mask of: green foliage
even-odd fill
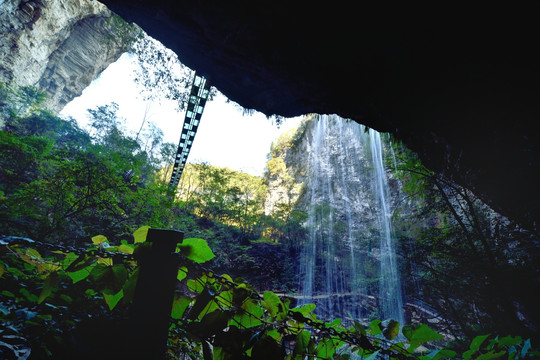
[[[64,120],[38,108],[24,116],[10,114],[0,134],[0,190],[2,194],[0,201],[1,232],[5,234],[28,236],[36,239],[52,241],[89,241],[89,234],[99,232],[113,236],[122,236],[132,231],[136,223],[144,222],[157,226],[162,226],[170,222],[170,214],[167,210],[173,203],[163,195],[165,188],[153,175],[156,171],[153,160],[148,158],[146,152],[141,150],[139,143],[122,133],[122,120],[116,116],[117,106],[113,104],[90,109],[92,135],[79,128],[73,119]],[[3,106],[13,108],[13,98],[3,98]]]
[[[304,117],[300,124],[298,128],[291,129],[280,136],[276,141],[271,143],[271,149],[269,155],[269,159],[280,157],[284,157],[287,152],[291,149],[296,149],[299,145],[301,141],[305,138],[305,132],[315,119],[314,115],[311,114]]]
[[[138,40],[144,36],[144,32],[135,24],[130,24],[116,14],[114,14],[107,19],[106,28],[109,30],[104,40],[106,44],[109,53],[113,47],[118,47],[128,49]]]
[[[356,322],[351,328],[342,327],[339,319],[324,323],[314,315],[315,305],[311,304],[291,309],[289,299],[282,299],[269,290],[261,296],[247,283],[240,279],[234,280],[226,275],[219,276],[207,271],[201,275],[201,269],[188,262],[183,268],[188,277],[178,281],[187,284],[188,292],[176,295],[171,310],[171,318],[175,320],[171,325],[169,336],[169,353],[178,356],[183,353],[195,358],[214,359],[300,359],[313,357],[319,359],[351,359],[357,356],[370,359],[456,359],[456,352],[449,349],[437,349],[420,352],[414,351],[420,346],[443,337],[425,325],[406,325],[401,330],[407,341],[398,343],[385,342],[380,336],[382,332],[387,339],[395,338],[400,325],[393,321],[382,327],[380,321],[373,321],[367,329]],[[89,316],[94,312],[123,312],[118,306],[125,309],[132,298],[125,295],[132,292],[137,276],[136,264],[131,257],[124,257],[121,263],[113,263],[107,255],[121,250],[120,246],[104,248],[104,252],[93,255],[87,251],[78,255],[57,251],[45,258],[35,249],[11,244],[2,257],[0,276],[6,286],[2,293],[0,317],[18,337],[29,342],[24,345],[45,357],[58,356],[70,340],[69,334],[79,315],[72,311],[80,305]],[[509,336],[501,338],[485,335],[476,337],[462,356],[463,359],[531,359],[539,354],[531,346],[530,340]],[[190,260],[199,261],[206,256],[207,244],[201,239],[185,239],[183,245],[191,247]],[[66,273],[86,270],[90,275],[83,280],[71,283]],[[29,335],[35,327],[48,329],[30,342]],[[106,308],[90,306],[89,299],[100,299],[106,304]],[[143,226],[137,233],[139,247],[146,245],[140,238],[147,229]],[[100,245],[108,242],[103,236],[95,236],[94,241]],[[67,318],[60,316],[66,311],[70,314]],[[120,341],[115,346],[120,347]]]
[[[146,241],[146,236],[147,238],[148,230],[151,228],[148,226],[142,226],[135,231],[133,235],[134,237],[134,243],[141,243]]]
[[[135,82],[139,85],[140,91],[145,99],[159,102],[166,99],[174,102],[178,111],[185,110],[189,98],[191,86],[194,75],[191,71],[180,62],[176,53],[166,48],[160,43],[145,34],[132,44],[130,51],[137,61],[138,66],[135,71]],[[212,99],[216,92],[214,88],[210,89],[209,99]]]
[[[434,175],[434,173],[425,167],[421,162],[417,155],[401,145],[396,155],[398,165],[396,171],[397,177],[401,179],[403,186],[403,190],[408,194],[417,198],[425,199],[429,195],[432,184],[430,180]]]
[[[124,310],[116,311],[109,316],[112,320],[124,311],[130,300],[123,295],[132,293],[137,272],[134,261],[114,265],[106,253],[120,251],[121,247],[108,247],[99,255],[92,255],[88,252],[79,255],[69,252],[43,250],[39,251],[35,248],[26,248],[15,244],[1,248],[0,263],[5,270],[0,279],[3,291],[0,297],[0,306],[3,310],[0,316],[3,325],[0,329],[0,343],[5,344],[12,344],[11,335],[25,341],[19,345],[19,350],[31,348],[34,356],[41,358],[57,358],[68,345],[75,328],[92,317],[102,316],[107,311],[115,310],[120,303]],[[16,349],[11,347],[12,353],[6,347],[0,346],[2,358],[11,358]]]
[[[212,251],[205,240],[201,239],[193,238],[188,238],[183,240],[182,244],[178,245],[177,251],[187,258],[197,263],[203,263],[208,261],[215,257],[214,253]]]
[[[414,280],[407,284],[408,292],[424,302],[429,304],[451,324],[453,336],[464,337],[471,341],[478,335],[484,333],[517,333],[533,337],[537,336],[538,320],[540,316],[537,305],[540,301],[540,294],[532,289],[538,288],[537,270],[529,264],[537,262],[534,247],[537,235],[528,233],[495,212],[482,202],[470,191],[458,185],[441,175],[428,171],[410,151],[396,146],[397,174],[404,182],[403,186],[413,206],[400,217],[396,216],[393,222],[396,232],[401,234],[402,252],[408,257],[408,268],[403,271],[414,274],[404,280]]]
[[[442,336],[424,324],[416,324],[414,325],[407,325],[403,327],[402,332],[405,337],[409,340],[411,346],[407,349],[412,352],[421,345],[427,342],[438,340],[443,338]]]
[[[398,335],[399,333],[400,323],[394,320],[390,320],[389,324],[384,328],[383,333],[384,337],[389,340],[394,340]]]
[[[298,134],[302,133],[302,128],[305,128],[305,121],[299,129],[292,129],[280,136],[277,141],[272,143],[265,170],[265,179],[279,178],[282,182],[282,186],[286,188],[289,193],[291,193],[296,184],[293,176],[289,172],[285,163],[285,158],[289,150],[292,149],[299,140],[297,138]]]
[[[221,168],[205,164],[188,164],[185,169],[177,191],[178,200],[182,201],[187,209],[203,217],[215,220],[225,224],[234,226],[240,229],[244,238],[253,237],[258,230],[257,227],[264,212],[263,203],[267,190],[264,180],[258,177],[225,168]]]
[[[32,115],[34,113],[39,110],[39,107],[46,98],[46,94],[40,91],[37,87],[31,86],[25,86],[15,89],[0,81],[0,119],[18,118],[19,117]]]
[[[286,167],[285,163],[282,158],[273,158],[269,160],[268,161],[266,167],[267,173],[268,171],[269,176],[275,176],[286,172]]]
[[[464,360],[469,360],[473,359],[477,360],[500,359],[521,359],[534,358],[540,355],[540,353],[532,349],[530,339],[525,340],[518,336],[508,336],[500,338],[498,337],[492,337],[489,335],[476,336],[471,342],[468,350],[463,353],[462,356]]]

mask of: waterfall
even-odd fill
[[[389,200],[390,196],[388,183],[383,161],[381,138],[379,133],[371,129],[369,131],[371,152],[374,170],[374,181],[377,204],[379,208],[380,248],[380,265],[379,296],[381,307],[381,314],[384,319],[391,318],[403,324],[403,307],[400,278],[399,276],[395,251],[391,234],[391,210]]]
[[[316,303],[318,317],[327,319],[339,317],[345,321],[364,319],[374,315],[380,318],[392,318],[403,323],[403,304],[396,256],[391,235],[391,198],[383,160],[383,146],[379,133],[356,123],[347,121],[336,116],[319,116],[314,122],[307,143],[307,187],[303,199],[307,212],[308,241],[302,249],[300,265],[300,304]],[[374,314],[375,300],[379,298],[379,311]]]
[[[310,189],[310,201],[311,205],[308,210],[309,241],[302,256],[301,269],[303,303],[308,303],[317,298],[319,306],[326,314],[343,313],[344,308],[339,298],[331,295],[335,294],[342,294],[344,290],[343,285],[344,281],[342,277],[343,273],[340,269],[336,242],[335,241],[334,224],[335,216],[334,212],[335,200],[333,185],[335,179],[334,170],[331,166],[328,138],[324,136],[328,129],[328,121],[316,121],[309,159],[309,165],[311,170]],[[325,260],[321,262],[321,254]]]

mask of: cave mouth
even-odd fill
[[[540,215],[540,191],[537,183],[540,173],[540,159],[536,123],[539,117],[540,56],[532,44],[536,42],[535,11],[493,5],[489,8],[448,8],[443,11],[405,4],[388,7],[366,4],[359,9],[346,2],[327,7],[300,4],[258,3],[221,3],[177,2],[169,0],[103,0],[104,4],[128,22],[134,22],[181,57],[181,61],[202,75],[234,102],[269,115],[295,116],[308,113],[333,114],[354,120],[378,131],[391,133],[415,152],[429,168],[444,175],[471,190],[497,211],[537,234]],[[55,95],[51,97],[52,111],[58,111],[123,51],[121,41],[113,46],[100,40],[124,28],[108,21],[113,16],[101,3],[89,1],[83,6],[66,5],[59,7],[33,2],[3,2],[0,29],[5,36],[0,55],[0,80],[25,85],[48,86]]]
[[[471,7],[464,11],[457,7],[443,12],[431,8],[431,16],[423,16],[429,9],[405,5],[389,9],[381,6],[364,5],[359,9],[345,3],[330,7],[291,5],[286,8],[274,3],[256,4],[237,3],[229,4],[177,3],[169,0],[147,1],[103,0],[106,5],[125,19],[137,23],[149,34],[180,55],[182,62],[196,70],[232,100],[247,108],[256,109],[264,113],[291,116],[309,113],[337,114],[382,132],[389,132],[418,154],[426,165],[470,189],[499,212],[513,219],[529,230],[537,232],[540,215],[540,191],[536,185],[540,171],[539,148],[534,125],[540,116],[538,101],[540,91],[536,85],[540,82],[539,55],[530,45],[534,42],[534,21],[526,11],[492,6],[489,10]]]
[[[360,87],[358,72],[351,72],[349,76],[337,77],[338,81],[344,81],[339,88],[334,81],[337,67],[336,56],[302,57],[299,63],[286,61],[297,49],[287,39],[273,47],[264,43],[247,51],[252,55],[262,51],[258,56],[246,57],[238,43],[238,37],[251,36],[259,40],[265,38],[241,29],[226,39],[229,45],[225,48],[215,41],[221,37],[213,33],[211,26],[205,26],[196,41],[187,37],[184,41],[204,44],[204,39],[214,43],[209,45],[210,54],[201,54],[201,49],[191,43],[186,58],[201,59],[199,65],[208,78],[223,85],[228,93],[233,94],[238,90],[236,99],[244,98],[245,104],[251,104],[269,113],[292,114],[305,108],[322,112],[336,112],[350,115],[355,121],[369,123],[381,129],[386,127],[415,150],[427,164],[449,178],[465,184],[477,194],[508,213],[512,213],[512,208],[507,208],[502,201],[506,201],[511,206],[523,207],[520,221],[533,220],[531,227],[536,230],[534,207],[538,200],[534,182],[537,165],[536,139],[526,132],[529,124],[523,122],[536,113],[525,105],[504,109],[505,105],[527,94],[529,87],[525,86],[517,95],[497,91],[496,81],[490,79],[492,69],[478,69],[473,73],[480,76],[479,84],[459,83],[462,79],[450,79],[455,74],[459,74],[465,69],[461,63],[459,71],[451,69],[445,74],[436,73],[439,78],[430,79],[418,69],[425,62],[410,69],[395,59],[387,64],[394,73],[377,73],[380,63],[364,68],[368,78],[373,77],[365,89]],[[521,246],[516,257],[519,261],[511,263],[506,257],[477,256],[473,251],[463,251],[464,257],[458,258],[464,270],[462,279],[469,275],[480,275],[471,281],[459,295],[468,295],[469,285],[479,285],[476,292],[487,297],[481,301],[488,306],[495,303],[494,313],[517,320],[518,328],[527,327],[534,332],[536,325],[522,320],[537,319],[537,295],[533,294],[538,281],[534,267],[530,267],[537,254],[536,238],[520,228],[511,225],[509,232],[520,236]],[[504,303],[493,300],[500,292],[484,293],[486,282],[482,272],[477,272],[478,266],[489,263],[501,266],[502,282],[487,283],[487,288],[494,283],[496,290],[503,289],[502,295],[511,295],[516,301],[506,301],[504,311],[499,312],[498,305]],[[273,244],[263,243],[259,248],[261,264],[269,264],[268,269],[277,268],[279,259],[286,267],[295,250],[291,249],[278,259],[268,259],[266,255]],[[247,138],[252,138],[261,130],[251,129],[249,135],[239,140],[245,152],[255,146],[246,144]],[[234,241],[239,240],[240,246],[249,244],[250,239],[235,232],[229,237]],[[509,114],[520,114],[524,117],[514,123],[506,121]],[[464,301],[465,306],[471,306],[470,310],[462,314],[477,314],[474,302]],[[515,85],[511,77],[501,74],[505,85]],[[505,331],[509,326],[497,316],[495,322]],[[455,87],[439,88],[441,77]],[[405,238],[404,253],[412,248],[406,248],[416,237]],[[322,205],[320,213],[327,215],[333,213],[329,207]],[[455,273],[442,267],[441,273],[447,272],[451,279],[456,280]],[[485,110],[498,104],[496,100],[500,100],[503,111],[494,108],[490,111]],[[495,237],[491,248],[499,251],[499,240]],[[230,147],[231,136],[228,143],[221,146],[211,145],[219,150]],[[192,20],[199,24],[208,20],[195,16]],[[513,274],[506,265],[513,265],[518,263],[526,269],[512,266]],[[456,185],[453,190],[467,194],[467,191]],[[150,212],[161,210],[149,202]],[[427,237],[427,253],[431,245],[431,237]],[[221,135],[215,124],[211,132]],[[528,200],[520,204],[519,199],[526,195]],[[277,50],[277,54],[268,54],[269,48]],[[327,233],[333,232],[338,226],[331,226]],[[454,250],[461,250],[461,246],[448,246]],[[341,232],[348,231],[347,226],[341,225]],[[403,71],[412,69],[413,73],[404,75]],[[509,248],[515,250],[514,242],[509,242]],[[314,75],[315,69],[322,69],[320,74]],[[450,239],[456,243],[466,238]],[[430,64],[429,70],[435,71],[436,66]],[[494,85],[493,93],[485,89]],[[340,260],[340,256],[333,254],[331,258]],[[345,65],[348,61],[346,57],[340,59]],[[224,126],[232,127],[229,119]],[[489,276],[493,267],[487,266]],[[43,286],[40,278],[37,289]],[[501,228],[494,226],[494,234]],[[236,23],[228,26],[238,29]],[[377,257],[377,251],[368,250]],[[355,97],[366,100],[356,102]],[[184,214],[180,209],[175,215]],[[317,59],[313,64],[309,61],[313,58]],[[207,218],[200,221],[210,223]],[[325,185],[324,192],[331,186]],[[515,75],[521,75],[522,68]],[[399,188],[394,180],[394,187]],[[221,113],[221,119],[226,117]],[[513,256],[513,251],[507,251]]]

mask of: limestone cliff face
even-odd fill
[[[308,117],[303,122],[299,129],[294,129],[280,137],[272,146],[266,168],[265,177],[268,184],[268,190],[264,205],[265,213],[268,215],[280,210],[290,210],[295,207],[298,199],[304,188],[306,179],[305,156],[302,149],[304,149],[308,140],[304,138],[304,134],[313,120]]]
[[[388,141],[381,141],[382,135],[339,117],[326,115],[315,117],[304,122],[298,133],[287,142],[278,142],[274,147],[268,164],[270,200],[268,207],[279,207],[280,202],[306,213],[307,241],[302,244],[299,277],[301,281],[299,292],[306,303],[313,301],[317,304],[318,314],[324,318],[338,317],[344,318],[350,314],[355,318],[368,317],[369,299],[377,301],[383,318],[403,319],[403,304],[398,267],[401,257],[396,251],[397,244],[390,236],[392,215],[402,196],[399,182],[392,177],[389,164],[383,166],[383,159],[392,159],[392,149]],[[348,294],[347,299],[332,299],[333,294]]]
[[[309,117],[293,141],[294,145],[281,152],[286,171],[281,172],[286,175],[270,177],[270,192],[269,199],[273,199],[277,202],[290,201],[300,210],[306,211],[315,204],[326,204],[331,207],[336,221],[344,223],[351,222],[352,232],[357,232],[359,238],[369,238],[380,214],[375,197],[374,172],[369,136],[365,127],[334,116],[329,116],[324,120]],[[390,170],[391,164],[386,167],[385,175],[388,179],[390,212],[394,211],[399,205],[401,210],[407,212],[412,204],[407,204],[399,182]],[[392,159],[392,150],[390,144],[383,139],[384,158]],[[288,192],[286,186],[276,186],[290,183],[288,187],[296,190]],[[272,190],[278,194],[272,194]]]
[[[114,15],[104,5],[94,0],[30,0],[2,0],[0,6],[0,81],[13,85],[24,86],[31,85],[36,86],[48,94],[45,107],[58,113],[69,101],[80,94],[100,72],[113,62],[126,50],[127,45],[114,38],[116,28],[107,21]]]
[[[362,133],[365,128],[356,124],[348,124],[337,117],[332,117],[331,127],[319,146],[323,146],[327,148],[324,156],[314,153],[322,149],[316,149],[316,132],[317,116],[308,116],[304,121],[296,133],[286,134],[273,145],[267,167],[266,178],[269,184],[269,191],[265,205],[266,213],[270,213],[282,204],[290,204],[300,210],[306,211],[313,202],[318,203],[321,199],[317,199],[318,193],[310,194],[313,177],[311,166],[310,157],[317,156],[322,171],[326,171],[331,178],[332,191],[336,194],[334,205],[338,214],[344,214],[346,210],[346,203],[350,205],[355,217],[369,221],[374,221],[376,214],[372,204],[371,185],[372,168],[369,151],[362,151],[361,148],[370,146],[360,141],[366,136]],[[391,199],[393,208],[399,203],[403,205],[403,194],[400,189],[400,185],[391,172],[387,171],[387,175],[392,194]],[[389,144],[385,144],[387,157],[391,157]]]

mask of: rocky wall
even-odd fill
[[[37,86],[49,96],[44,106],[57,113],[70,101],[77,96],[111,63],[127,50],[128,45],[115,39],[115,26],[108,26],[108,20],[114,15],[103,4],[93,0],[34,0],[30,1],[20,0],[4,0],[0,5],[0,81],[13,86]]]

